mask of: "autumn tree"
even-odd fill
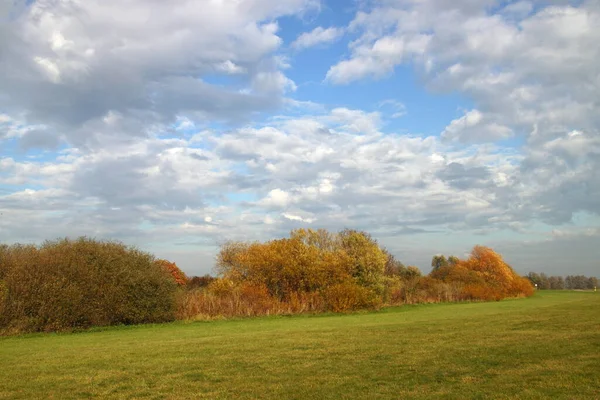
[[[458,257],[454,256],[450,256],[448,259],[448,266],[452,267],[458,265],[459,261]]]
[[[402,272],[407,269],[402,262],[396,259],[394,255],[385,250],[384,251],[387,257],[384,272],[386,276],[401,276]]]
[[[184,272],[173,262],[163,259],[159,259],[155,261],[158,266],[171,275],[177,285],[182,286],[186,285],[188,279]]]
[[[501,298],[509,296],[515,296],[523,294],[529,294],[534,291],[528,280],[519,276],[503,259],[501,255],[495,252],[490,248],[482,246],[475,246],[472,251],[468,259],[460,262],[459,265],[469,270],[473,271],[483,279],[490,292],[493,292],[496,298]]]
[[[347,229],[339,233],[339,235],[342,247],[350,259],[350,270],[351,274],[356,280],[359,285],[374,289],[379,292],[383,289],[382,284],[382,279],[384,275],[387,258],[387,256],[374,239],[368,233]]]

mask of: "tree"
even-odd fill
[[[540,289],[546,290],[551,289],[551,284],[549,278],[545,273],[541,273],[539,276],[540,279],[539,288]]]
[[[565,278],[566,287],[571,290],[582,290],[587,289],[588,283],[588,278],[582,275],[570,275]]]
[[[405,280],[409,280],[415,278],[421,277],[423,275],[422,274],[419,268],[415,266],[408,266],[405,271],[403,277]]]
[[[168,261],[163,259],[158,259],[154,262],[166,272],[167,272],[172,276],[176,284],[180,286],[186,285],[188,279],[184,272],[173,262]]]
[[[440,269],[439,268],[448,266],[448,261],[444,255],[437,255],[432,258],[431,266],[433,267],[434,270]]]
[[[459,261],[460,261],[457,257],[453,256],[450,256],[448,259],[448,266],[452,266],[451,267],[458,265]]]
[[[402,272],[407,269],[406,268],[403,263],[398,260],[390,253],[384,250],[385,255],[386,253],[387,258],[385,266],[385,276],[401,276]]]
[[[540,288],[541,280],[540,275],[534,272],[529,272],[527,276],[526,277],[533,285],[539,288]]]
[[[482,246],[475,246],[472,251],[470,257],[466,260],[459,263],[458,265],[473,271],[483,279],[489,293],[494,293],[494,297],[498,299],[510,296],[523,295],[521,294],[529,295],[533,290],[531,283],[526,279],[519,276],[503,259],[501,255],[495,252],[490,248]]]
[[[548,279],[550,287],[550,289],[555,290],[560,290],[564,289],[564,279],[560,276],[550,276]]]
[[[382,281],[384,274],[387,258],[388,258],[384,252],[377,243],[368,233],[347,229],[340,232],[339,235],[343,248],[352,261],[351,273],[359,285],[372,288],[378,292],[383,291]]]

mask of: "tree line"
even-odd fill
[[[530,280],[532,284],[536,285],[537,289],[548,290],[588,290],[598,288],[599,284],[598,278],[592,276],[588,277],[583,275],[569,275],[565,277],[561,276],[549,276],[544,273],[529,272],[525,277]]]

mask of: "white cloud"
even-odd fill
[[[43,71],[47,76],[47,77],[51,82],[56,83],[60,83],[61,72],[57,64],[50,60],[42,57],[36,56],[33,60],[41,67]]]
[[[230,60],[227,60],[215,66],[218,71],[224,72],[228,74],[242,74],[248,72],[245,68],[238,65],[237,65]]]
[[[310,224],[316,221],[314,218],[304,218],[300,216],[288,213],[283,213],[282,216],[287,219],[291,221],[304,222]]]
[[[501,241],[554,240],[564,254],[576,240],[592,241],[600,212],[600,155],[598,103],[599,14],[598,2],[586,1],[577,7],[559,1],[553,4],[518,2],[499,9],[495,0],[367,2],[344,32],[355,35],[346,58],[330,68],[326,79],[335,84],[392,74],[398,64],[412,63],[431,92],[456,92],[470,100],[471,108],[451,121],[439,136],[423,137],[390,130],[390,119],[405,115],[404,97],[374,102],[377,111],[352,108],[344,98],[331,107],[303,97],[302,82],[291,81],[294,59],[281,56],[280,17],[315,10],[314,0],[268,0],[205,2],[182,0],[175,4],[134,0],[125,11],[117,0],[78,2],[40,0],[27,7],[11,8],[11,19],[0,22],[0,50],[5,56],[0,64],[0,146],[10,154],[0,159],[0,240],[31,242],[64,235],[112,237],[193,263],[195,251],[209,262],[216,245],[226,239],[254,240],[278,237],[302,224],[333,229],[348,227],[370,231],[405,262],[427,262],[433,252],[462,252],[476,242],[501,243],[519,255],[524,249]],[[342,28],[321,28],[298,38],[297,49],[338,39]],[[517,143],[502,149],[497,142],[510,136]],[[297,89],[302,100],[283,98]],[[46,153],[26,153],[29,148],[45,149]],[[585,224],[575,217],[583,213],[590,222]],[[280,107],[280,115],[262,113]],[[587,246],[586,257],[598,247]]]
[[[342,28],[332,27],[325,29],[321,27],[317,27],[311,31],[302,33],[291,45],[293,48],[300,49],[304,49],[315,46],[321,44],[329,43],[333,42],[337,40],[344,34],[344,30]]]
[[[352,49],[352,57],[348,60],[342,61],[329,69],[326,76],[327,80],[337,84],[344,84],[371,75],[379,78],[391,74],[395,66],[401,63],[418,57],[424,54],[429,45],[430,39],[429,35],[423,34],[417,34],[412,36],[400,37],[385,36],[378,39],[372,43],[361,43]]]
[[[37,0],[24,8],[9,21],[0,22],[0,49],[6,62],[0,63],[0,107],[5,111],[26,115],[28,124],[46,124],[52,132],[58,132],[73,144],[92,144],[100,120],[111,111],[129,121],[129,126],[117,134],[138,136],[161,127],[166,129],[179,115],[184,114],[191,120],[223,120],[228,122],[244,120],[255,112],[272,109],[282,103],[282,93],[295,90],[295,83],[282,72],[285,67],[276,53],[282,44],[275,19],[285,15],[300,15],[316,6],[315,0],[269,0],[232,2],[183,0],[173,4],[137,0],[129,2],[126,7],[118,0],[75,2],[53,0]],[[210,84],[205,78],[216,74],[239,76],[239,86]]]
[[[451,232],[474,235],[480,231],[521,233],[535,220],[561,217],[580,210],[599,212],[591,199],[600,188],[589,186],[589,202],[562,201],[557,194],[573,184],[573,173],[585,180],[593,179],[599,146],[596,138],[583,131],[568,134],[527,157],[485,145],[478,145],[458,150],[434,137],[425,138],[382,134],[376,124],[368,124],[369,135],[360,134],[366,129],[350,129],[356,119],[360,120],[369,114],[359,110],[332,110],[326,114],[282,117],[277,124],[229,130],[227,134],[214,135],[199,148],[195,139],[141,138],[128,144],[105,142],[105,150],[69,151],[54,162],[25,162],[4,158],[0,163],[1,182],[19,185],[37,184],[44,189],[0,194],[0,238],[23,241],[40,240],[50,237],[81,234],[116,238],[154,248],[180,242],[186,249],[201,240],[200,250],[208,251],[225,239],[255,239],[277,237],[302,223],[336,230],[349,227],[370,231],[394,250],[415,254],[411,246],[422,246],[417,238],[425,232],[435,242]],[[562,164],[565,173],[551,176],[552,186],[540,184]],[[399,248],[396,243],[397,234],[406,239]],[[575,170],[564,168],[564,160],[569,160]]]
[[[296,84],[290,79],[285,76],[281,71],[274,71],[272,72],[262,72],[256,75],[253,79],[252,85],[258,92],[267,93],[283,93],[287,91],[295,91],[297,88]]]
[[[381,117],[378,112],[366,113],[360,110],[351,110],[343,107],[341,108],[336,108],[331,111],[330,119],[340,124],[342,129],[357,134],[372,134],[377,132],[381,122]]]
[[[466,0],[447,2],[426,0],[417,2],[380,2],[370,9],[358,13],[349,28],[360,36],[349,45],[350,57],[342,60],[328,69],[327,78],[330,82],[341,84],[371,76],[377,78],[391,74],[397,65],[411,63],[420,70],[430,89],[445,91],[456,91],[473,100],[476,109],[495,126],[487,127],[493,141],[508,134],[507,127],[516,132],[531,133],[535,124],[539,135],[551,138],[573,129],[597,130],[600,123],[598,113],[594,112],[600,78],[597,74],[600,56],[600,32],[593,27],[600,25],[600,10],[595,1],[586,1],[576,7],[563,2],[546,5],[538,2],[533,9],[529,2],[514,2],[499,10],[493,1],[475,1]]]
[[[493,121],[489,120],[488,116],[475,109],[466,112],[464,116],[454,120],[446,127],[441,136],[444,139],[463,142],[485,142],[508,138],[513,136],[513,131],[508,127]]]
[[[532,2],[528,1],[517,1],[517,2],[506,5],[501,11],[502,14],[518,18],[522,18],[530,14],[534,10],[534,6]]]
[[[291,197],[289,193],[283,190],[279,189],[272,189],[264,199],[260,201],[260,204],[266,207],[271,207],[284,208],[288,206],[291,201]]]

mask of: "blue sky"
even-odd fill
[[[477,243],[499,250],[518,272],[598,274],[600,225],[600,150],[599,113],[600,7],[597,1],[397,0],[244,0],[236,1],[182,0],[166,3],[132,0],[126,9],[119,1],[20,0],[0,6],[0,241],[38,243],[46,239],[80,235],[121,240],[177,262],[189,274],[210,273],[219,244],[227,240],[266,240],[283,236],[296,227],[367,230],[402,261],[428,271],[432,255],[443,253],[463,256]]]

